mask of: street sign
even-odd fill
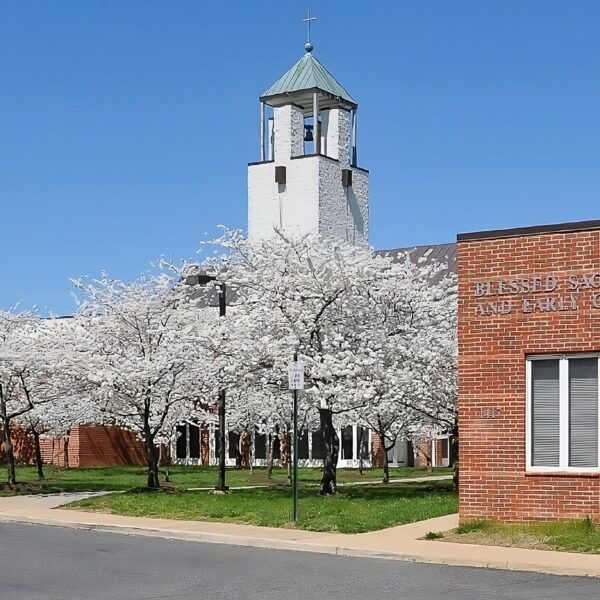
[[[304,363],[300,361],[295,361],[288,364],[288,368],[289,390],[304,390]]]

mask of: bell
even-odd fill
[[[305,134],[304,141],[306,142],[310,142],[314,141],[313,132],[313,125],[309,124],[305,124]]]

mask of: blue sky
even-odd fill
[[[116,277],[132,279],[161,255],[192,258],[201,240],[219,224],[246,226],[246,162],[258,159],[258,96],[303,54],[305,2],[162,0],[0,0],[0,307],[36,305],[60,314],[73,311],[68,278],[108,271]],[[457,232],[599,218],[600,180],[600,3],[595,0],[397,1],[310,1],[310,9],[318,17],[312,32],[316,55],[359,102],[359,164],[371,170],[371,242],[377,249],[453,241]]]

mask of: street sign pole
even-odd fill
[[[298,403],[297,398],[298,392],[296,388],[293,391],[293,519],[294,523],[297,523],[299,519],[298,508],[298,429]],[[297,351],[294,354],[294,362],[297,362]]]
[[[288,365],[289,387],[293,393],[293,458],[292,481],[292,518],[294,523],[298,523],[299,517],[298,494],[298,389],[304,389],[304,364],[298,361],[298,353],[294,352],[293,362]]]

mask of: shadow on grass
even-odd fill
[[[17,468],[17,481],[24,486],[12,491],[4,491],[0,489],[0,495],[12,495],[20,493],[54,493],[122,491],[143,487],[146,481],[147,471],[143,465],[129,466],[94,467],[63,469],[47,465],[44,470],[46,478],[38,482],[36,467],[20,465]],[[170,482],[165,482],[165,470],[161,469],[161,485],[179,488],[194,487],[212,488],[217,482],[217,471],[215,466],[199,466],[175,465],[170,467]],[[267,468],[256,468],[252,471],[231,468],[227,469],[227,482],[231,487],[261,485],[267,485],[288,494],[291,486],[287,483],[287,468],[278,467],[273,470],[273,479],[267,478]],[[379,484],[380,469],[365,470],[363,477],[354,469],[339,469],[338,472],[341,495],[351,497],[368,497],[370,487],[355,486],[351,491],[350,486],[344,487],[344,483],[359,482],[369,485]],[[300,490],[305,489],[308,495],[315,493],[321,476],[321,470],[302,468],[299,472]],[[393,477],[411,477],[417,474],[425,474],[423,470],[402,468],[393,473]],[[388,489],[393,490],[395,485],[391,483]]]

